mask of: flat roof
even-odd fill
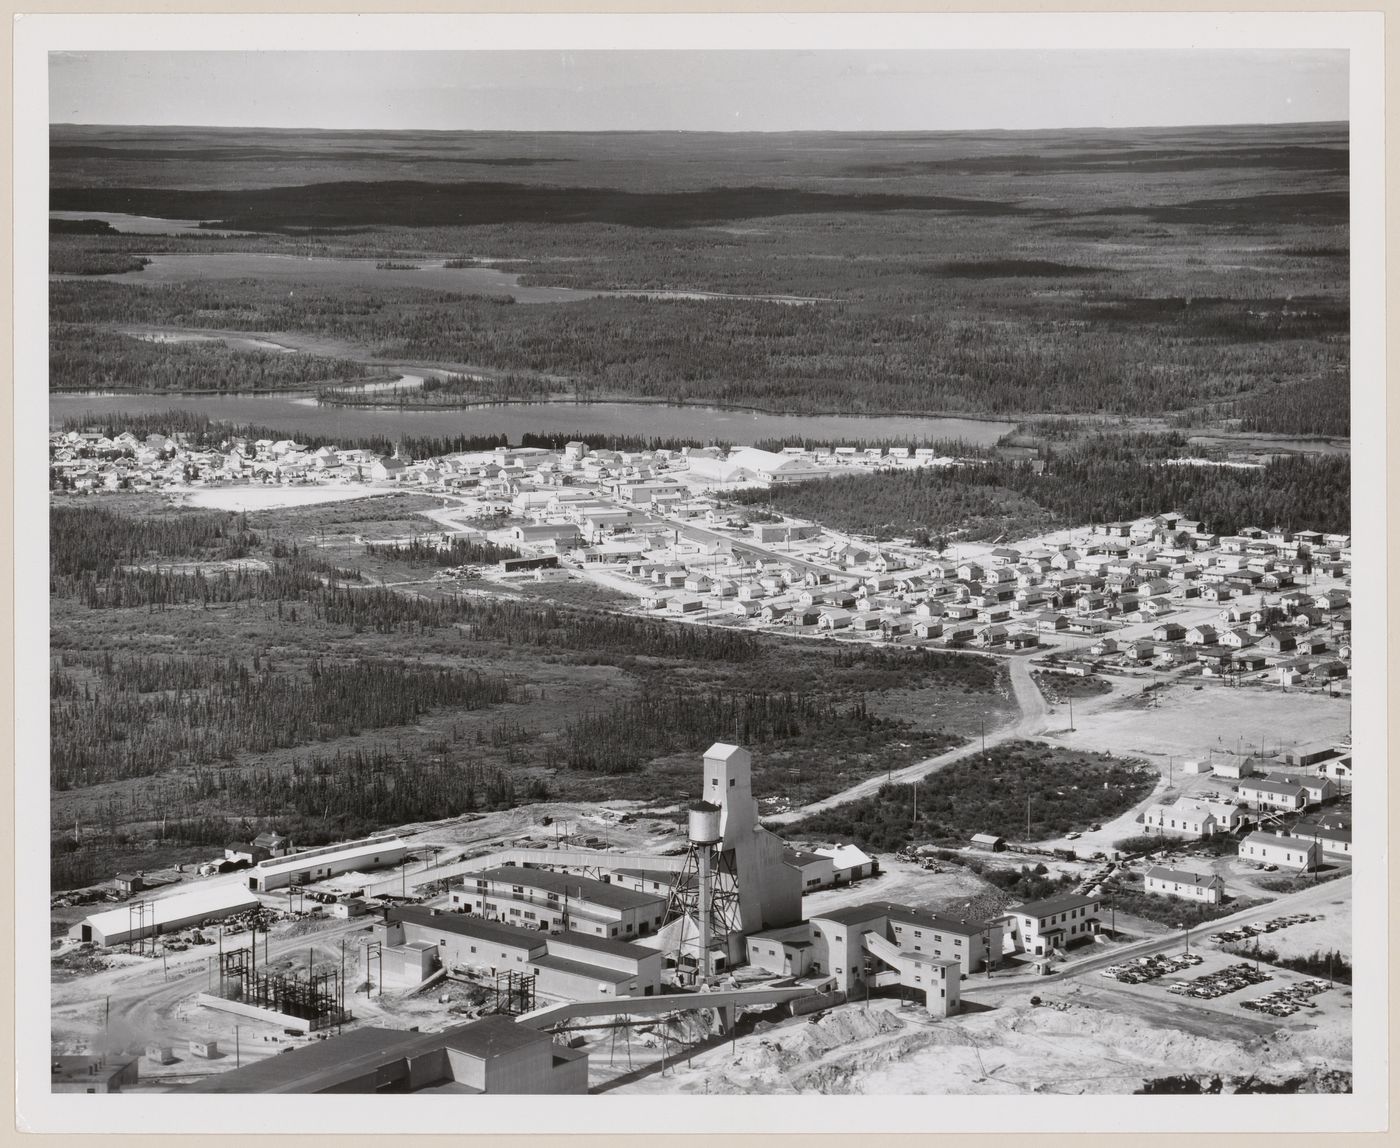
[[[636,979],[638,975],[636,971],[626,971],[573,960],[547,953],[542,956],[532,958],[530,964],[540,968],[546,968],[613,984],[619,984]]]
[[[851,925],[881,917],[885,917],[902,922],[943,929],[951,933],[958,933],[969,936],[981,933],[988,925],[988,921],[974,921],[962,922],[902,904],[887,902],[870,902],[811,915],[810,920],[826,920],[845,925]]]
[[[196,1082],[181,1091],[197,1093],[314,1093],[333,1087],[338,1083],[364,1074],[377,1066],[398,1058],[423,1042],[423,1034],[377,1028],[352,1029],[333,1039],[314,1042]]]
[[[615,909],[631,909],[654,905],[662,898],[628,889],[617,885],[575,875],[519,866],[504,866],[464,875],[464,881],[485,880],[531,887]]]
[[[391,922],[396,921],[490,942],[533,950],[544,946],[548,936],[545,932],[492,921],[470,914],[443,912],[433,913],[430,909],[409,906],[392,909],[386,919]]]
[[[557,945],[569,945],[583,949],[636,959],[641,959],[654,955],[659,951],[631,942],[623,941],[567,930],[557,934],[548,934],[547,943],[552,948]]]
[[[397,837],[390,836],[380,839],[349,843],[340,849],[310,850],[261,862],[250,871],[253,875],[261,877],[305,870],[324,865],[328,862],[337,862],[354,858],[406,849],[405,843]]]
[[[347,1080],[362,1076],[380,1066],[440,1049],[450,1049],[484,1059],[553,1040],[549,1035],[495,1015],[433,1034],[374,1028],[353,1029],[329,1040],[315,1042],[200,1081],[181,1091],[201,1093],[312,1093],[326,1091]]]

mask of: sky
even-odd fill
[[[569,131],[624,130],[728,131],[1033,129],[1075,127],[1126,127],[1348,120],[1348,64],[1346,51],[985,51],[981,50],[909,51],[650,51],[306,52],[132,52],[50,53],[49,65],[50,123],[352,129]]]

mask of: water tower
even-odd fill
[[[678,921],[675,943],[679,956],[695,948],[697,978],[703,981],[713,972],[711,948],[716,938],[723,940],[727,951],[727,937],[740,929],[736,878],[727,853],[719,848],[723,840],[720,805],[698,800],[688,807],[688,837],[685,861],[672,886],[665,919]]]

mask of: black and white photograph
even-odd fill
[[[56,1131],[407,1130],[555,1131],[1371,1129],[1384,1119],[1387,902],[1382,147],[1376,20],[1261,14],[1205,17],[619,18],[57,17],[16,28],[38,103],[17,138],[16,498],[18,593],[19,718],[21,1113]]]

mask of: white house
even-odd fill
[[[1303,809],[1308,802],[1307,793],[1303,786],[1283,778],[1268,777],[1260,780],[1243,780],[1238,790],[1240,799],[1260,809],[1273,809],[1285,811],[1297,811]]]
[[[1239,859],[1262,863],[1269,863],[1306,872],[1317,867],[1321,854],[1321,848],[1315,841],[1263,832],[1253,832],[1240,842],[1238,853]]]
[[[1239,807],[1224,803],[1182,799],[1174,804],[1153,804],[1143,814],[1144,829],[1148,832],[1191,837],[1205,837],[1220,832],[1232,832],[1240,823]]]
[[[1154,865],[1146,871],[1143,887],[1147,893],[1171,896],[1185,900],[1208,904],[1219,904],[1223,898],[1224,881],[1218,875],[1204,875]]]

